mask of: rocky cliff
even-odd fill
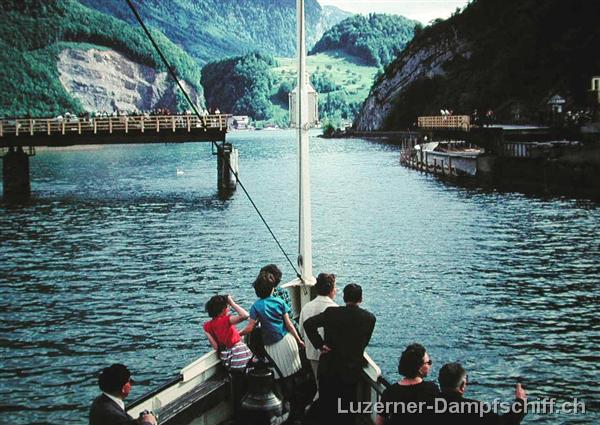
[[[60,82],[68,93],[80,102],[84,109],[88,111],[108,112],[119,111],[144,111],[159,108],[167,108],[171,110],[177,110],[177,101],[175,93],[175,84],[166,72],[159,72],[155,69],[146,65],[135,62],[124,55],[113,50],[92,48],[87,49],[79,48],[66,48],[59,53],[57,65]],[[202,97],[188,84],[183,84],[195,103],[202,103]]]
[[[429,79],[447,75],[444,67],[449,61],[458,56],[468,58],[471,54],[468,41],[462,39],[457,36],[446,34],[446,36],[428,40],[417,44],[411,44],[375,83],[368,97],[364,103],[354,125],[359,131],[375,131],[393,127],[395,123],[388,123],[393,112],[399,105],[395,102],[403,92],[407,90],[420,80]]]
[[[470,114],[476,111],[492,110],[500,121],[517,123],[540,123],[549,112],[548,99],[557,94],[566,100],[565,110],[579,111],[589,107],[588,90],[591,77],[600,73],[600,56],[594,53],[600,43],[600,27],[597,20],[600,15],[600,2],[581,0],[473,0],[464,10],[445,21],[440,21],[418,32],[410,44],[376,81],[355,122],[355,127],[361,131],[402,129],[412,125],[419,115],[439,114],[440,109],[453,110],[455,114]]]

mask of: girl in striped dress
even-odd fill
[[[234,371],[243,371],[253,355],[244,342],[243,343],[235,325],[248,319],[249,315],[247,311],[240,306],[228,295],[215,295],[206,304],[206,311],[212,319],[205,323],[203,327],[205,333],[211,345],[219,354],[220,358],[227,369]],[[238,315],[230,315],[229,311],[229,307],[233,308]]]

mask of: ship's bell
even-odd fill
[[[281,415],[282,411],[282,402],[274,392],[274,381],[273,372],[269,369],[264,367],[260,367],[252,370],[248,375],[248,390],[241,402],[241,409],[251,414],[250,416],[267,418]]]

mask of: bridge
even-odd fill
[[[120,116],[85,118],[45,118],[5,120],[0,120],[0,148],[47,146],[51,147],[96,144],[121,144],[144,143],[225,141],[228,115],[224,114],[201,116],[187,114],[183,115],[139,116]]]
[[[178,115],[138,116],[119,116],[84,118],[72,117],[11,119],[0,120],[0,154],[3,158],[3,186],[5,199],[20,199],[30,197],[29,157],[35,155],[35,147],[59,147],[79,145],[135,144],[148,143],[221,142],[217,145],[218,165],[218,189],[229,190],[235,189],[236,181],[234,173],[238,172],[238,152],[231,145],[225,142],[229,115],[223,114],[200,116],[189,114]]]

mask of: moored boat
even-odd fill
[[[401,163],[416,169],[427,171],[432,173],[446,176],[463,177],[473,177],[477,175],[478,168],[477,164],[480,157],[485,153],[485,149],[476,147],[472,147],[467,143],[463,141],[453,141],[439,142],[429,142],[416,145],[402,154],[401,159]]]

